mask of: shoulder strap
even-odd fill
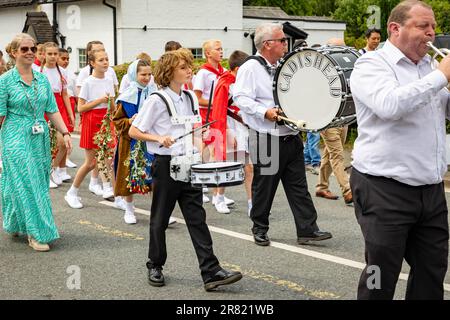
[[[161,99],[165,104],[170,117],[171,117],[175,114],[176,116],[176,111],[173,102],[167,94],[163,90],[159,90],[149,94],[152,95],[156,95],[160,97]]]
[[[197,115],[198,113],[198,111],[199,105],[197,96],[191,91],[189,90],[183,90],[183,91],[189,99],[191,104],[191,108],[194,115]]]
[[[244,63],[250,60],[255,60],[259,62],[265,69],[269,74],[269,75],[273,75],[272,74],[271,66],[269,66],[264,58],[260,56],[252,55],[253,56],[248,56],[244,62]]]

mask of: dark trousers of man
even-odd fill
[[[221,269],[219,262],[214,254],[212,239],[208,228],[206,224],[206,213],[202,205],[202,189],[194,188],[188,183],[173,180],[170,176],[170,156],[161,156],[157,155],[152,165],[153,188],[153,192],[150,221],[149,261],[147,263],[148,268],[155,266],[162,266],[165,264],[167,257],[165,232],[167,228],[169,219],[177,201],[178,202],[183,215],[198,259],[202,277],[204,281],[213,275]]]
[[[299,135],[282,137],[257,133],[251,129],[249,138],[250,154],[254,167],[254,175],[252,185],[252,207],[250,215],[253,222],[252,233],[266,233],[269,228],[269,214],[278,185],[281,179],[292,213],[293,213],[298,237],[308,235],[318,230],[316,222],[317,218],[317,214],[308,189],[306,178],[303,151],[303,144]],[[270,164],[267,164],[267,160],[262,158],[268,157],[269,154]],[[276,143],[272,148],[272,142]],[[278,162],[278,168],[276,168],[276,162]]]
[[[357,299],[393,299],[397,282],[404,258],[411,268],[407,284],[406,299],[443,299],[443,283],[447,268],[449,231],[448,226],[448,212],[443,183],[413,187],[388,178],[372,176],[359,172],[353,167],[350,181],[354,202],[356,217],[361,228],[365,241],[365,258],[367,265],[360,278]],[[379,269],[379,287],[374,286],[376,282],[375,269]]]

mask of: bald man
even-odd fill
[[[347,206],[353,206],[353,199],[348,176],[345,171],[344,160],[344,144],[346,139],[348,128],[346,125],[345,127],[331,128],[321,131],[320,134],[324,142],[324,148],[319,171],[319,182],[316,186],[316,196],[331,200],[336,200],[340,198],[329,190],[329,179],[332,172],[333,172],[340,186],[344,201]],[[327,41],[327,45],[332,46],[345,46],[344,39],[332,38]]]

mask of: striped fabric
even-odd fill
[[[1,190],[3,225],[4,230],[9,233],[19,233],[31,236],[41,243],[48,243],[60,237],[53,218],[49,193],[49,179],[51,164],[50,143],[48,127],[44,118],[44,112],[54,113],[58,111],[54,96],[46,76],[33,71],[34,77],[31,87],[23,82],[16,68],[14,68],[0,77],[0,116],[6,116],[0,133],[3,170],[0,182]],[[32,127],[35,122],[33,109],[28,102],[22,85],[33,103],[37,96],[36,105],[37,111],[37,121],[44,127],[44,134],[32,135]],[[37,95],[34,89],[37,88]]]

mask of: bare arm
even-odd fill
[[[204,107],[208,107],[209,103],[209,100],[203,99],[202,96],[202,92],[200,90],[196,90],[194,91],[198,99],[199,103],[199,105]]]
[[[156,142],[160,143],[162,145],[167,148],[171,146],[175,142],[173,138],[169,136],[162,136],[145,133],[141,131],[136,127],[132,125],[131,126],[129,132],[129,136],[134,139],[143,141]]]
[[[103,103],[107,103],[109,98],[105,95],[103,98],[97,99],[90,102],[88,102],[85,100],[81,98],[79,98],[78,103],[78,112],[82,113],[90,110]]]
[[[67,110],[67,115],[68,113],[70,123],[74,126],[75,124],[74,116],[71,105],[69,96],[67,92],[67,88],[62,91],[62,95],[65,106]]]

